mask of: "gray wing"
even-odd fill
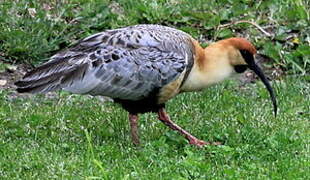
[[[28,73],[21,82],[33,82],[39,84],[34,88],[33,92],[45,92],[57,89],[63,89],[75,93],[108,96],[114,98],[134,100],[138,100],[148,96],[154,90],[160,88],[179,77],[181,73],[187,70],[192,62],[193,57],[191,37],[183,32],[171,28],[155,25],[140,25],[108,31],[96,34],[81,41],[75,46],[66,51],[53,56],[51,61],[45,64],[32,72]],[[32,89],[31,83],[26,86],[20,86],[20,89]]]

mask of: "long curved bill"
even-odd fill
[[[254,63],[253,62],[250,66],[249,64],[249,69],[253,70],[258,76],[262,81],[266,87],[270,95],[271,100],[272,100],[274,110],[275,118],[277,115],[277,103],[276,99],[275,94],[269,82],[263,72],[260,68],[259,66]]]

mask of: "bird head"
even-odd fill
[[[247,40],[243,38],[230,38],[228,39],[221,40],[211,44],[205,48],[203,48],[199,45],[198,41],[193,41],[194,46],[195,50],[195,62],[191,71],[183,85],[180,91],[198,91],[203,89],[213,84],[221,81],[228,77],[235,72],[236,73],[242,73],[249,69],[253,70],[256,75],[260,78],[266,87],[270,95],[271,100],[273,104],[275,117],[277,113],[277,104],[275,94],[268,80],[259,66],[256,64],[255,59],[256,50],[254,46]]]
[[[235,50],[230,51],[229,59],[231,66],[233,66],[235,72],[238,73],[242,73],[248,69],[252,70],[262,81],[266,87],[270,95],[271,100],[273,104],[275,116],[276,116],[277,112],[277,104],[275,94],[268,80],[264,74],[262,70],[257,64],[255,60],[256,49],[255,48],[250,42],[243,38],[230,38],[222,41],[223,44],[226,44],[226,47],[231,47]]]

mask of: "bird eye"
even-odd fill
[[[240,50],[240,52],[245,61],[248,65],[250,65],[254,63],[254,59],[253,54],[252,54],[248,51],[244,50]]]
[[[245,72],[248,66],[246,65],[236,65],[235,64],[234,69],[237,73],[241,73]]]

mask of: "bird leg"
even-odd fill
[[[191,144],[195,145],[199,147],[201,147],[209,143],[206,142],[202,140],[200,140],[195,137],[188,132],[183,129],[171,120],[169,116],[166,112],[164,108],[160,108],[158,112],[158,116],[159,120],[172,129],[177,131],[183,135],[185,136],[185,137],[189,142],[189,144]]]
[[[138,115],[136,114],[129,114],[129,119],[131,130],[131,134],[132,140],[135,145],[139,145],[140,143],[138,135]]]

